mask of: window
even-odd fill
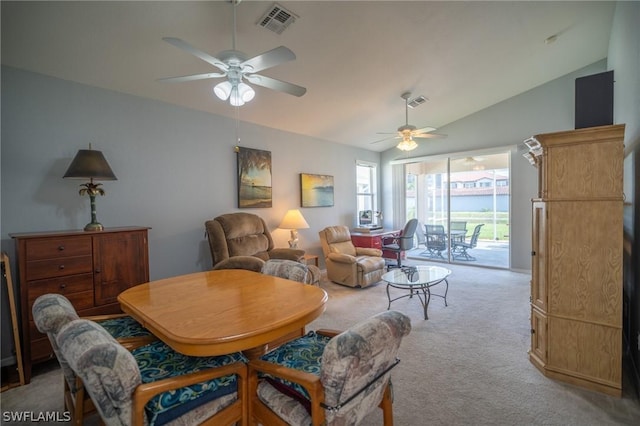
[[[356,191],[357,201],[357,211],[370,210],[374,211],[378,210],[376,196],[376,164],[361,161],[357,161],[356,165],[357,181],[356,179],[357,187]]]

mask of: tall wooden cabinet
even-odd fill
[[[530,360],[546,376],[612,395],[621,395],[622,369],[622,328],[623,162],[624,124],[537,135],[525,141],[530,150],[526,155],[538,169],[539,185],[538,198],[532,200],[532,222],[531,341]]]
[[[120,292],[132,286],[149,281],[147,227],[126,227],[124,228],[112,228],[97,232],[75,231],[9,234],[16,242],[20,289],[23,351],[25,378],[28,384],[31,376],[32,364],[50,359],[53,353],[47,337],[38,331],[33,321],[31,306],[36,298],[47,293],[59,293],[68,298],[81,316],[108,314],[121,312],[117,297]]]

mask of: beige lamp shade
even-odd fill
[[[310,227],[301,213],[298,209],[292,209],[287,212],[280,225],[279,228],[284,229],[290,229],[291,235],[291,240],[288,241],[290,248],[297,248],[298,240],[298,234],[297,229],[305,229]]]
[[[279,228],[286,229],[306,229],[310,227],[301,213],[298,209],[292,209],[287,212],[280,225]]]

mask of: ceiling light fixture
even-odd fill
[[[410,137],[412,136],[407,136],[405,135],[402,140],[398,143],[397,148],[401,150],[402,151],[410,151],[416,148],[417,148],[418,144]]]

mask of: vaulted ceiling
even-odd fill
[[[256,98],[238,109],[240,120],[326,140],[379,151],[395,146],[393,141],[370,144],[382,138],[378,132],[392,132],[405,123],[404,92],[425,96],[429,100],[408,113],[410,125],[440,127],[606,57],[615,2],[498,1],[494,2],[370,1],[281,1],[277,3],[298,17],[281,35],[256,24],[274,2],[243,0],[237,7],[236,47],[250,58],[283,44],[296,54],[296,60],[265,70],[261,74],[307,87],[307,93],[300,98],[256,86]],[[149,98],[234,118],[237,109],[213,96],[212,88],[220,79],[168,84],[158,78],[218,71],[212,66],[162,41],[162,37],[176,37],[213,56],[232,47],[232,4],[227,1],[47,2],[2,1],[2,64],[102,88]]]

